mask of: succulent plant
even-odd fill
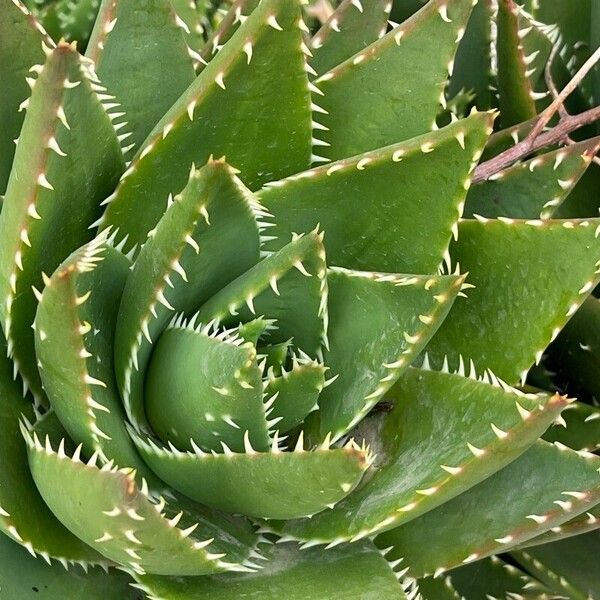
[[[1,136],[0,297],[0,543],[0,596],[8,598],[292,599],[600,598],[597,569],[600,492],[600,413],[597,396],[600,257],[595,126],[600,90],[594,72],[600,15],[591,0],[577,10],[558,0],[533,0],[521,7],[510,0],[349,0],[312,7],[297,0],[237,0],[233,3],[126,0],[30,3],[4,0],[0,21]]]

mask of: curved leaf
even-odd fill
[[[108,558],[138,573],[148,572],[171,575],[197,575],[228,570],[247,570],[240,564],[247,559],[254,538],[248,531],[237,537],[199,515],[183,509],[181,516],[163,501],[150,495],[144,483],[138,488],[132,469],[119,469],[109,462],[101,468],[96,467],[96,454],[86,464],[80,461],[80,446],[71,455],[64,437],[60,438],[60,424],[56,421],[47,423],[39,422],[33,430],[21,429],[27,445],[32,476],[46,503],[63,524],[93,548]],[[38,434],[46,440],[43,445]]]
[[[43,273],[51,274],[64,258],[92,237],[89,227],[101,212],[100,201],[113,189],[124,166],[121,150],[109,114],[95,90],[97,83],[92,68],[83,62],[74,48],[64,43],[48,53],[45,65],[36,67],[39,77],[31,82],[33,89],[15,156],[14,164],[0,218],[0,311],[10,353],[26,383],[39,400],[42,396],[41,384],[36,365],[32,325],[38,300],[31,286],[40,290],[43,285]],[[76,126],[84,118],[86,127]]]
[[[305,58],[300,48],[302,33],[298,25],[300,13],[297,0],[264,0],[257,8],[157,125],[128,169],[107,209],[104,226],[112,225],[119,228],[119,235],[126,239],[125,251],[144,242],[149,231],[153,229],[163,212],[168,195],[176,195],[184,187],[191,163],[202,164],[212,155],[226,156],[229,163],[241,171],[241,177],[252,190],[260,187],[264,182],[283,177],[306,168],[310,159],[310,95],[305,67]]]

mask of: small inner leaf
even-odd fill
[[[178,323],[163,333],[154,350],[148,370],[146,386],[146,411],[153,430],[166,443],[171,441],[179,448],[192,449],[190,438],[204,451],[222,451],[222,443],[237,452],[243,452],[246,437],[257,450],[268,451],[269,442],[263,397],[261,372],[257,365],[255,348],[249,343],[229,332],[225,335],[209,325],[196,327]]]

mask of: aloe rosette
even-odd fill
[[[535,369],[548,345],[578,344],[583,311],[594,311],[592,291],[600,279],[600,219],[567,212],[568,196],[585,174],[599,143],[592,139],[533,158],[472,186],[473,173],[483,154],[496,154],[510,142],[483,97],[491,91],[461,65],[491,17],[497,19],[499,100],[503,128],[535,116],[542,81],[520,65],[523,20],[529,19],[541,49],[552,43],[552,31],[504,0],[491,16],[484,0],[432,0],[406,19],[389,2],[345,0],[312,38],[299,0],[238,0],[218,19],[206,6],[166,0],[106,0],[78,8],[89,17],[66,19],[73,6],[48,3],[37,12],[47,24],[51,9],[62,15],[61,28],[80,26],[70,37],[89,42],[84,55],[69,41],[54,42],[34,15],[18,1],[5,2],[0,20],[0,67],[4,81],[1,188],[6,188],[0,219],[0,317],[2,322],[0,476],[0,586],[13,598],[32,588],[54,597],[199,599],[204,598],[475,598],[522,591],[524,584],[544,594],[568,584],[578,594],[590,582],[550,577],[561,545],[583,540],[571,551],[593,556],[600,498],[598,409],[537,383]],[[460,118],[449,112],[448,90],[481,86],[480,107]],[[482,573],[490,588],[473,587],[473,573]],[[593,388],[595,363],[580,377]],[[522,86],[503,89],[503,77]]]

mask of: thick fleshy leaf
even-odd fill
[[[600,400],[600,300],[590,295],[563,329],[558,337],[548,350],[547,357],[547,364],[557,375],[559,382],[567,381],[569,386],[575,386],[574,393],[580,397],[585,394],[593,399]]]
[[[513,166],[497,174],[490,179],[471,187],[467,196],[465,216],[471,217],[475,213],[489,218],[502,217],[521,219],[546,219],[552,216],[578,182],[590,164],[600,145],[599,138],[554,151]]]
[[[465,28],[472,9],[472,0],[432,0],[409,20],[394,29],[382,38],[320,77],[315,82],[323,97],[314,97],[320,108],[315,116],[326,129],[318,135],[328,145],[316,147],[317,153],[331,160],[341,159],[395,143],[429,131],[434,123],[457,46],[457,33]]]
[[[192,441],[205,451],[222,451],[222,442],[237,452],[243,452],[246,438],[258,450],[267,451],[269,447],[268,429],[263,401],[262,374],[257,364],[256,351],[253,345],[232,334],[220,335],[216,328],[177,322],[162,334],[153,352],[146,379],[145,408],[152,430],[166,443],[171,442],[179,448],[193,449]]]
[[[33,412],[30,400],[22,398],[20,387],[13,379],[12,366],[6,355],[6,344],[3,336],[0,332],[0,472],[0,530],[25,547],[34,556],[38,554],[47,561],[51,557],[60,561],[65,565],[76,562],[86,565],[92,563],[108,563],[101,556],[73,535],[57,520],[41,497],[30,474],[27,458],[26,446],[19,431],[19,420],[22,416],[33,420]],[[6,591],[4,579],[2,577],[2,594]]]
[[[534,117],[537,113],[533,91],[530,81],[527,75],[529,57],[525,56],[521,38],[527,31],[523,26],[523,33],[520,33],[521,22],[518,7],[514,0],[498,0],[498,6],[496,52],[497,60],[497,77],[499,101],[501,113],[502,125],[506,128]]]
[[[125,286],[118,317],[115,341],[115,362],[117,379],[128,415],[136,426],[143,426],[145,422],[143,406],[143,383],[152,345],[176,311],[189,312],[193,311],[224,285],[244,272],[259,260],[259,234],[262,229],[264,212],[225,162],[212,160],[200,170],[192,170],[187,187],[173,199],[169,199],[169,207],[140,252]]]
[[[184,186],[192,162],[203,164],[211,155],[226,156],[229,163],[241,171],[241,177],[252,190],[267,182],[307,168],[310,158],[310,95],[305,67],[305,57],[301,49],[302,33],[298,25],[300,14],[297,0],[264,0],[249,17],[158,124],[129,168],[107,209],[104,224],[119,227],[119,236],[128,236],[125,245],[126,250],[144,242],[149,231],[154,228],[163,212],[167,196],[179,193]]]
[[[369,541],[326,551],[316,549],[300,550],[293,544],[278,545],[263,552],[268,560],[257,574],[216,576],[197,578],[167,578],[152,576],[138,577],[139,587],[152,597],[174,600],[230,600],[235,597],[250,600],[306,600],[310,598],[340,598],[349,599],[405,600],[404,595],[392,569]]]
[[[270,452],[257,452],[248,442],[244,453],[234,453],[224,445],[222,454],[202,452],[198,447],[194,452],[182,452],[173,447],[161,447],[149,439],[143,439],[134,434],[134,439],[142,456],[155,473],[175,489],[201,503],[228,512],[239,513],[255,517],[285,519],[312,515],[339,501],[354,489],[371,463],[372,457],[368,449],[361,449],[352,442],[341,448],[330,448],[328,441],[310,452],[304,449],[303,435],[299,438],[293,452],[281,452],[276,435]]]
[[[43,285],[43,273],[51,274],[64,258],[92,237],[89,227],[101,212],[100,201],[113,189],[124,166],[121,150],[109,114],[95,90],[96,80],[91,66],[82,61],[75,49],[64,43],[48,54],[45,65],[37,67],[38,79],[31,81],[33,89],[20,137],[0,219],[0,310],[10,353],[26,383],[38,398],[43,394],[36,365],[32,325],[38,300],[31,286],[41,289]],[[75,126],[83,120],[86,127]]]
[[[393,3],[388,0],[344,0],[333,13],[311,40],[309,46],[313,55],[309,62],[317,73],[323,74],[359,52],[386,33],[390,11]]]
[[[85,598],[89,600],[105,600],[109,598],[118,598],[122,600],[140,600],[139,592],[129,586],[133,582],[130,577],[115,570],[108,572],[97,568],[85,572],[79,567],[71,568],[67,571],[62,565],[55,563],[48,565],[40,559],[34,559],[22,548],[0,534],[0,570],[1,594],[8,599],[28,599],[39,598],[45,600],[63,600],[69,598]]]
[[[461,270],[469,273],[468,280],[476,288],[469,290],[467,299],[457,304],[450,318],[446,320],[427,349],[436,366],[441,366],[444,356],[448,356],[451,367],[456,369],[459,354],[466,360],[475,360],[481,368],[488,368],[511,385],[524,376],[535,360],[539,361],[545,348],[557,335],[598,281],[597,263],[600,258],[600,241],[597,237],[600,220],[572,221],[515,221],[511,219],[492,221],[480,217],[480,221],[464,221],[460,223],[458,241],[451,248],[452,261],[460,264]]]
[[[555,214],[555,218],[585,218],[597,215],[600,207],[600,202],[596,191],[600,186],[600,166],[594,163],[592,163],[568,197],[565,202],[559,206]]]
[[[225,287],[202,306],[197,318],[204,323],[214,320],[225,325],[232,326],[252,320],[257,314],[276,321],[268,339],[272,343],[281,343],[291,339],[294,346],[314,358],[320,355],[322,344],[326,344],[327,326],[327,274],[322,234],[315,230],[305,235],[297,236],[280,250],[270,255]]]
[[[55,272],[44,289],[38,308],[35,322],[36,354],[45,391],[52,407],[73,440],[83,444],[84,451],[88,456],[97,450],[104,462],[112,460],[121,467],[137,468],[139,474],[148,478],[151,474],[137,454],[124,424],[125,415],[114,377],[113,351],[116,319],[122,291],[129,273],[130,261],[119,252],[106,244],[106,232],[68,258]]]
[[[329,270],[329,346],[325,354],[325,363],[329,368],[328,377],[337,377],[322,393],[319,399],[319,411],[311,414],[306,422],[306,430],[314,442],[322,441],[328,433],[337,439],[359,422],[383,396],[428,342],[444,319],[461,288],[464,278],[459,276],[420,276],[354,271],[337,268]]]
[[[0,38],[2,42],[0,49],[0,81],[2,81],[2,101],[0,108],[0,195],[4,195],[15,151],[14,140],[19,136],[24,116],[20,106],[29,96],[31,92],[26,80],[30,74],[28,69],[44,60],[42,41],[50,48],[53,44],[39,24],[24,6],[19,1],[5,2],[0,23]]]
[[[575,450],[585,450],[590,452],[594,452],[600,449],[600,408],[577,402],[571,405],[567,411],[565,411],[561,419],[550,428],[544,435],[544,439],[551,442],[558,441]]]
[[[444,579],[455,591],[457,600],[462,597],[471,600],[491,600],[491,598],[513,598],[522,597],[531,600],[542,600],[543,596],[536,595],[551,591],[542,584],[525,573],[525,572],[497,557],[493,556],[451,571]],[[426,579],[419,583],[421,592],[427,584],[423,585]],[[428,581],[440,581],[441,577],[437,579],[428,578]],[[435,598],[426,596],[426,600],[435,600]]]
[[[97,71],[101,79],[116,97],[115,101],[125,113],[130,134],[126,142],[139,148],[153,128],[195,78],[194,61],[185,39],[184,23],[174,9],[170,0],[103,0],[86,53],[95,62]]]
[[[523,552],[511,553],[511,557],[519,564],[541,580],[555,593],[573,600],[587,600],[594,598],[600,588],[600,575],[597,568],[597,561],[600,550],[600,536],[596,531],[582,536],[573,537],[566,540],[531,548]]]
[[[538,536],[530,539],[517,547],[518,550],[555,542],[576,536],[596,531],[600,528],[600,505],[597,505],[588,511],[569,521],[560,526],[554,527]]]
[[[492,127],[493,115],[480,113],[446,127],[411,140],[311,170],[271,184],[258,194],[260,200],[274,216],[276,225],[272,230],[278,238],[267,243],[269,250],[280,248],[292,233],[312,230],[319,222],[325,233],[325,246],[330,264],[359,269],[411,273],[434,273],[441,262],[464,206],[464,201],[470,182],[470,173],[479,156]]]
[[[415,577],[442,572],[505,550],[539,534],[545,530],[563,523],[594,506],[600,502],[600,458],[590,454],[581,455],[569,449],[538,441],[535,445],[509,465],[473,488],[439,507],[404,525],[378,536],[376,543],[380,548],[394,547],[387,555],[388,559],[403,557],[410,568],[408,574]],[[467,518],[470,527],[464,527]]]
[[[462,493],[514,460],[534,442],[569,402],[560,396],[526,395],[507,386],[502,387],[495,377],[478,380],[473,366],[469,377],[459,374],[452,374],[410,368],[386,396],[394,401],[394,408],[387,416],[378,415],[352,433],[358,440],[362,433],[377,453],[375,474],[352,494],[333,508],[309,519],[278,524],[274,529],[279,533],[304,541],[335,544],[372,535],[411,520]]]
[[[492,4],[491,0],[479,0],[472,13],[459,45],[454,64],[454,68],[447,92],[448,98],[453,98],[462,92],[475,93],[474,104],[480,110],[489,110],[492,106],[492,93],[490,88],[492,81],[491,34]]]
[[[49,422],[40,421],[33,430],[21,429],[27,445],[32,475],[43,498],[60,521],[77,536],[106,557],[136,572],[146,572],[171,575],[199,575],[228,570],[247,570],[241,564],[248,556],[255,536],[247,529],[231,525],[226,529],[227,522],[221,518],[217,525],[200,512],[192,511],[175,501],[165,505],[164,500],[151,496],[145,483],[138,487],[131,468],[120,470],[109,463],[100,469],[95,465],[96,454],[86,463],[79,460],[80,446],[72,453],[61,434],[59,421],[50,418]]]

